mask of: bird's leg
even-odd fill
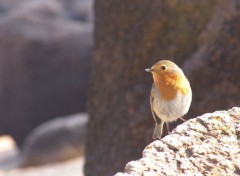
[[[181,117],[178,118],[180,119],[184,122],[186,122],[186,121],[183,117],[182,115]]]
[[[167,132],[169,135],[170,132],[169,127],[169,123],[166,122],[167,128]]]
[[[160,139],[162,136],[164,124],[164,122],[163,120],[160,124],[158,123],[155,124],[155,128],[153,134],[153,139]]]

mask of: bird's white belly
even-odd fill
[[[178,92],[175,98],[171,100],[166,100],[162,98],[160,93],[159,91],[155,89],[155,96],[156,96],[153,101],[153,110],[156,114],[162,121],[169,122],[174,121],[180,117],[184,115],[188,112],[191,103],[192,97],[192,93],[190,92],[186,95],[185,96]]]

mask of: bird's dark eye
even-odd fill
[[[166,66],[162,66],[161,69],[164,70],[166,69]]]

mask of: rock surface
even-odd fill
[[[27,135],[30,131],[43,122],[52,118],[85,111],[88,87],[90,76],[90,64],[92,57],[92,49],[93,45],[92,34],[92,25],[85,22],[84,23],[68,18],[65,7],[57,0],[26,0],[25,3],[19,4],[7,11],[2,17],[0,21],[0,97],[0,114],[1,118],[0,129],[0,134],[8,134],[12,135],[20,146]],[[13,0],[8,3],[14,5]]]
[[[11,136],[5,135],[0,135],[0,171],[4,169],[9,169],[14,168],[19,166],[19,151],[14,140]],[[0,175],[1,176],[1,173]]]
[[[192,116],[217,109],[226,109],[240,104],[240,85],[239,78],[240,72],[239,68],[240,62],[240,41],[240,9],[237,1],[228,1],[220,0],[212,12],[214,12],[204,31],[199,36],[199,49],[194,52],[185,62],[183,66],[184,69],[189,76],[193,91],[193,100],[191,108],[189,114],[187,115]]]
[[[184,69],[192,87],[193,93],[193,101],[190,110],[184,119],[189,119],[206,112],[211,112],[217,109],[227,109],[231,107],[240,105],[240,84],[239,79],[240,71],[239,67],[240,63],[239,51],[240,37],[240,9],[238,0],[228,1],[223,0],[197,1],[184,0],[180,1],[144,1],[134,0],[130,1],[96,0],[95,5],[95,27],[96,31],[95,38],[96,42],[95,49],[94,71],[89,104],[90,119],[87,146],[87,152],[85,170],[87,176],[104,175],[109,176],[123,169],[126,162],[139,158],[143,149],[152,139],[154,124],[149,105],[149,97],[152,81],[151,75],[145,73],[144,69],[152,65],[160,59],[171,59]],[[174,128],[180,121],[170,124],[170,129]]]
[[[93,25],[94,16],[93,13],[93,0],[50,0],[47,2],[51,3],[55,1],[56,2],[61,5],[64,10],[64,12],[65,16],[71,19],[78,20],[76,21],[87,23]],[[4,15],[13,10],[15,10],[18,8],[22,8],[22,5],[29,3],[34,3],[44,1],[42,0],[0,0],[0,18],[4,17]]]
[[[81,22],[88,23],[93,25],[94,20],[93,7],[94,0],[58,0],[62,2],[63,6],[67,11],[67,15],[72,19],[77,20]]]
[[[136,161],[128,162],[125,168],[125,173],[118,173],[114,176],[134,176],[147,175],[151,176],[170,175],[180,175],[184,176],[191,175],[239,175],[240,173],[240,117],[240,108],[235,107],[227,111],[218,111],[211,113],[204,114],[194,119],[192,119],[179,126],[169,135],[159,140],[154,141],[145,148],[143,152],[143,158]]]
[[[60,117],[46,122],[35,129],[33,131],[26,139],[24,143],[23,147],[21,151],[21,161],[20,165],[25,167],[28,166],[34,166],[54,162],[58,162],[67,160],[81,156],[84,156],[85,145],[87,125],[88,119],[88,114],[75,114],[71,116],[64,117]]]

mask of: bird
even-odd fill
[[[183,72],[181,68],[180,68],[173,62],[169,60],[161,60],[156,63],[150,68],[144,70],[151,73],[153,78],[154,83],[153,83],[150,96],[150,105],[152,114],[155,121],[155,128],[153,134],[153,139],[161,139],[163,131],[164,124],[166,122],[168,134],[169,132],[169,127],[168,123],[175,121],[178,119],[182,119],[184,121],[183,117],[189,110],[192,100],[192,90],[189,81]]]

